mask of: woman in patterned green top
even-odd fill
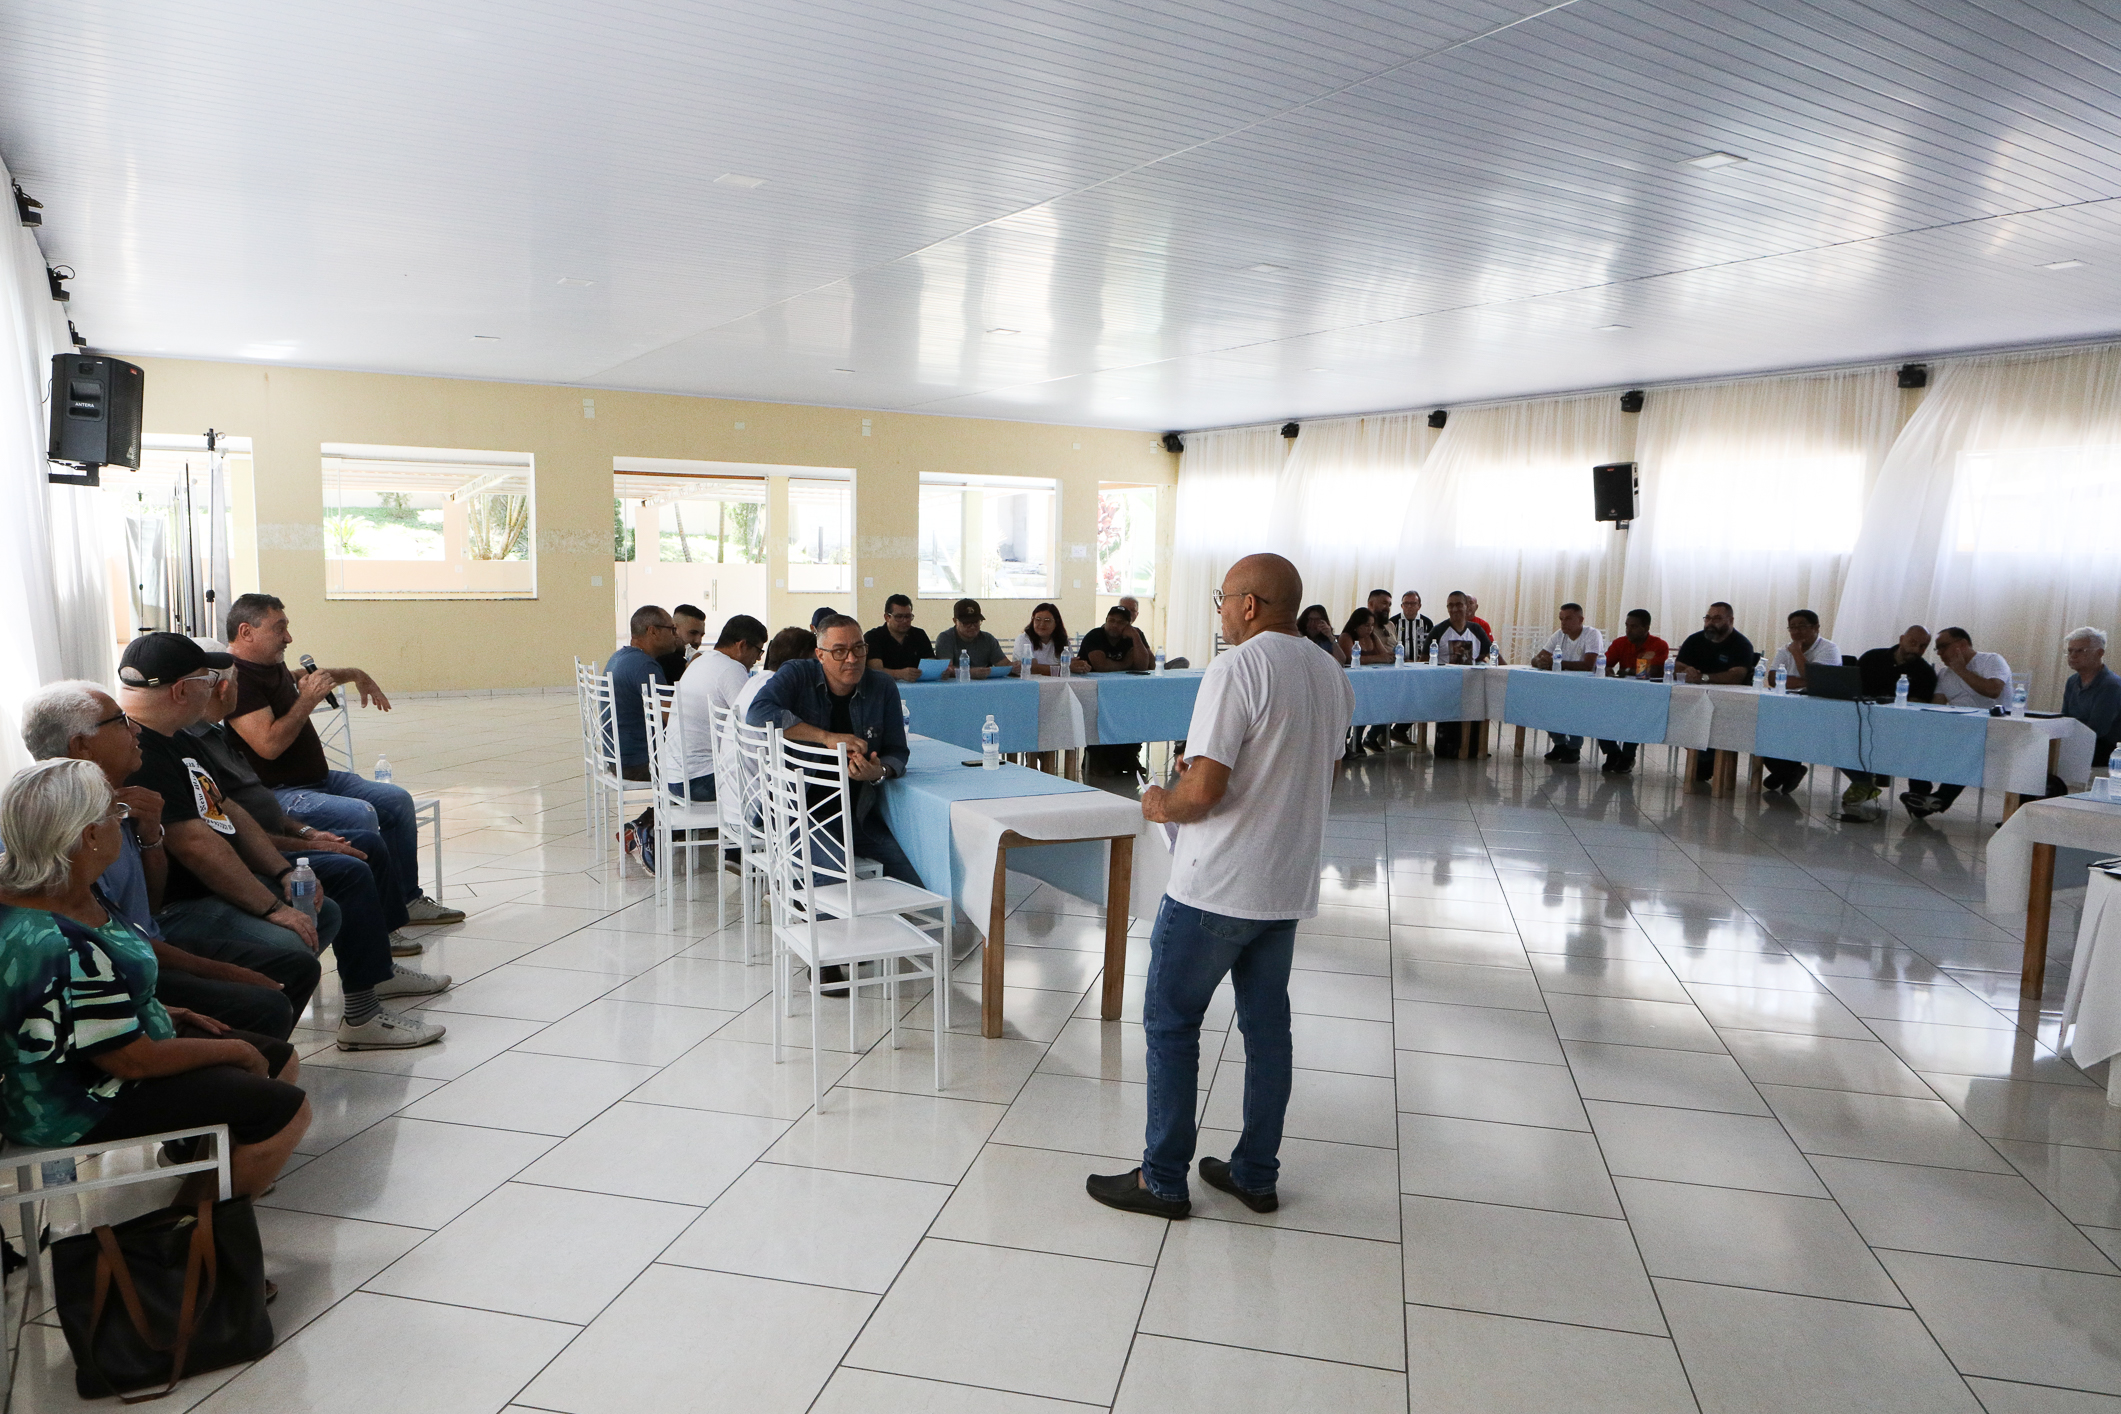
[[[87,760],[50,760],[18,773],[0,799],[0,1030],[0,1133],[17,1142],[48,1146],[112,1141],[223,1122],[229,1125],[234,1192],[255,1195],[271,1184],[311,1120],[306,1096],[292,1084],[298,1065],[286,1046],[155,1001],[156,962],[148,941],[98,900],[92,886],[119,852],[122,813],[102,772]],[[191,1176],[179,1202],[214,1196],[214,1177],[210,1173]]]

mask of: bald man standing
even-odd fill
[[[1336,762],[1352,717],[1354,699],[1344,671],[1296,632],[1303,585],[1293,563],[1272,554],[1248,556],[1231,568],[1215,598],[1228,651],[1215,658],[1201,682],[1176,783],[1168,789],[1152,785],[1142,796],[1143,815],[1152,822],[1176,826],[1171,875],[1153,930],[1143,1012],[1148,1044],[1147,1136],[1143,1165],[1124,1174],[1090,1176],[1088,1194],[1107,1206],[1171,1219],[1187,1217],[1198,1104],[1199,1032],[1205,1009],[1225,976],[1232,978],[1247,1060],[1241,1137],[1228,1160],[1201,1158],[1201,1178],[1259,1213],[1277,1208],[1278,1151],[1293,1076],[1288,985],[1297,920],[1316,916],[1322,843]]]

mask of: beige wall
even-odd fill
[[[1099,481],[1173,485],[1177,463],[1149,433],[516,384],[142,358],[146,376],[145,430],[160,433],[218,431],[252,437],[257,583],[243,582],[244,546],[237,546],[237,592],[259,587],[285,598],[299,646],[327,664],[368,667],[387,688],[405,691],[566,685],[572,656],[602,660],[614,646],[611,535],[612,459],[618,456],[849,467],[855,469],[855,613],[866,624],[879,623],[887,594],[914,591],[918,477],[923,470],[1054,477],[1062,486],[1058,603],[1077,634],[1095,625],[1108,601],[1094,593],[1094,560],[1068,560],[1069,544],[1094,545]],[[320,446],[335,443],[530,452],[536,456],[537,600],[364,602],[325,600]],[[1160,496],[1158,604],[1146,608],[1152,641],[1161,640],[1174,497]],[[986,601],[989,627],[1007,643],[1029,616],[1030,602]],[[776,591],[770,627],[807,621],[815,604]],[[947,625],[947,603],[917,601],[917,621],[934,633]],[[785,548],[777,530],[768,537],[772,576],[785,579]],[[584,418],[583,398],[594,397],[595,418]],[[237,508],[239,534],[253,506]]]

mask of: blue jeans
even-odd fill
[[[320,962],[294,932],[256,917],[215,896],[209,895],[168,905],[155,919],[168,942],[186,952],[258,971],[280,983],[289,1012],[288,1027],[298,1023],[321,976]],[[343,922],[338,899],[327,896],[316,923],[321,947],[333,945]],[[279,895],[276,882],[260,877],[260,882]]]
[[[667,787],[671,796],[696,802],[711,802],[717,799],[714,773],[689,779],[682,787],[674,784]]]
[[[378,831],[388,846],[394,871],[405,902],[420,897],[424,892],[419,883],[417,824],[411,794],[394,784],[378,783],[348,772],[332,770],[322,782],[306,786],[275,788],[275,793],[285,811],[317,827],[344,835],[355,830]]]
[[[378,879],[367,863],[339,853],[287,854],[288,862],[307,857],[325,893],[327,902],[337,907],[341,921],[332,945],[342,986],[348,991],[372,988],[392,975],[393,966],[384,910],[378,894]]]
[[[1233,979],[1238,1024],[1244,1036],[1247,1065],[1243,1102],[1243,1133],[1229,1160],[1232,1180],[1241,1188],[1261,1193],[1277,1187],[1279,1145],[1292,1082],[1292,1049],[1287,985],[1293,954],[1296,920],[1247,920],[1211,913],[1165,897],[1151,936],[1152,957],[1143,1000],[1148,1066],[1147,1141],[1142,1165],[1145,1184],[1159,1196],[1173,1200],[1188,1197],[1188,1176],[1196,1146],[1200,1023],[1225,974]]]

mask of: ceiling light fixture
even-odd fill
[[[2039,268],[2052,271],[2065,271],[2084,267],[2086,262],[2076,259],[2066,259],[2043,264]]]
[[[1251,265],[1245,268],[1252,273],[1281,273],[1286,267],[1265,262]]]
[[[570,276],[560,276],[556,282],[559,286],[581,288],[591,287],[595,282],[588,279]]]
[[[749,190],[757,189],[765,184],[767,179],[734,173],[724,173],[714,179],[714,184]]]
[[[501,336],[486,334],[475,334],[471,337],[476,341],[499,341]]]
[[[835,373],[853,374],[857,371],[852,368],[834,368]]]
[[[1021,333],[1019,329],[1000,327],[996,327],[985,330],[988,335],[1001,336],[1013,336]]]
[[[1737,155],[1719,150],[1706,153],[1682,160],[1682,165],[1705,170],[1714,169],[1742,163],[1748,159]]]
[[[1608,332],[1629,330],[1632,326],[1622,323],[1611,323],[1594,327],[1596,332]]]

